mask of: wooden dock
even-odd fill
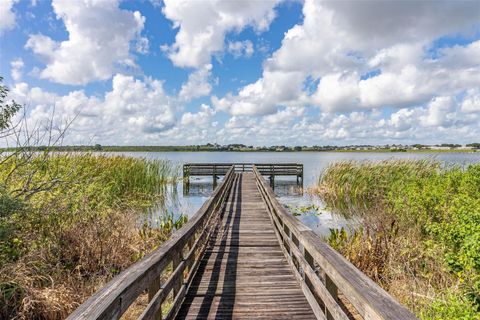
[[[273,225],[259,191],[253,173],[236,173],[231,191],[220,219],[220,223],[216,226],[204,255],[177,317],[179,319],[225,319],[236,318],[253,319],[260,318],[283,319],[316,319],[310,307],[284,256],[274,230]]]
[[[148,293],[148,304],[138,319],[374,319],[415,319],[414,315],[396,301],[392,297],[325,243],[312,231],[287,212],[278,202],[272,190],[254,164],[251,169],[239,172],[231,164],[222,181],[208,200],[191,219],[166,242],[155,251],[121,273],[79,307],[68,319],[119,319],[140,295]]]

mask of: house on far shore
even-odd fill
[[[471,146],[462,146],[456,149],[460,150],[475,150],[475,148]]]
[[[447,144],[443,144],[441,145],[435,145],[430,147],[431,150],[474,150],[476,149],[472,146],[460,145],[453,144],[449,145]]]

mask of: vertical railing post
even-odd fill
[[[301,176],[302,186],[303,188],[304,179],[304,175],[303,164],[301,164]]]
[[[325,274],[325,285],[327,290],[333,298],[337,303],[338,305],[338,290],[336,285],[331,279],[328,274]],[[327,308],[326,310],[327,320],[333,320],[334,318]]]
[[[161,280],[160,276],[156,278],[150,283],[150,284],[148,288],[148,301],[150,302],[158,291],[160,290],[161,286]],[[159,308],[155,313],[154,318],[156,320],[162,320],[162,315],[161,304]]]
[[[189,240],[188,239],[187,246],[188,248],[187,253],[191,251],[193,247],[194,243],[196,239],[196,233],[193,233]],[[185,270],[187,270],[187,277],[191,270],[191,266],[192,266],[194,262],[190,263],[188,263],[189,267]],[[193,252],[193,261],[197,260],[196,259],[196,252]],[[185,281],[185,278],[184,279]]]
[[[181,262],[183,258],[183,250],[180,250],[180,251],[174,254],[172,261],[172,272],[174,272]],[[179,277],[178,278],[174,280],[173,291],[174,298],[177,296],[183,283],[183,275],[179,275]]]
[[[292,257],[292,249],[290,247],[289,243],[288,239],[289,239],[291,240],[291,231],[288,227],[288,226],[284,224],[283,227],[286,234],[287,239],[284,239],[284,243],[287,248],[287,251],[290,257]]]

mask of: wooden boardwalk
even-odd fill
[[[360,319],[405,320],[416,319],[413,314],[327,244],[314,232],[289,213],[277,200],[275,194],[256,165],[238,172],[235,164],[230,164],[224,177],[211,196],[183,227],[176,232],[157,249],[122,272],[94,294],[68,317],[69,320],[118,319],[132,306],[138,307],[137,302],[141,296],[148,298],[148,305],[143,308],[138,320],[187,319],[304,319],[341,320]]]
[[[253,173],[236,173],[225,207],[221,213],[220,222],[214,230],[198,269],[177,316],[178,319],[259,319],[315,319],[315,316],[296,279],[282,251],[270,217],[255,180]]]

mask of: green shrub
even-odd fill
[[[450,319],[473,320],[477,320],[479,317],[478,305],[473,304],[471,300],[464,297],[456,293],[448,292],[444,298],[440,299],[436,299],[429,305],[425,309],[421,311],[420,316],[423,319],[452,320]]]
[[[449,298],[451,305],[437,301],[431,304],[426,303],[424,309],[416,310],[427,318],[437,312],[440,318],[450,319],[456,313],[460,319],[467,319],[480,306],[480,164],[473,164],[466,167],[442,165],[432,161],[391,160],[378,162],[345,162],[334,164],[327,169],[319,180],[318,191],[329,207],[346,216],[357,215],[362,217],[362,228],[353,232],[355,237],[334,235],[329,242],[335,246],[355,263],[362,265],[355,255],[351,255],[351,248],[358,245],[358,233],[368,234],[373,244],[385,242],[387,250],[381,259],[388,260],[387,268],[379,278],[384,286],[392,281],[387,279],[398,270],[404,269],[405,273],[412,273],[412,282],[423,281],[439,295],[451,294],[449,286],[454,285],[457,299]],[[407,256],[413,251],[423,259],[414,263],[402,259],[402,255]]]

